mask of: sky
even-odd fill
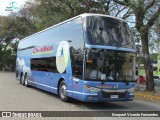
[[[20,7],[24,4],[26,0],[0,0],[0,15],[3,16],[7,16],[8,15],[12,12],[14,12],[18,11]]]

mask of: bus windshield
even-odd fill
[[[97,45],[114,46],[119,47],[132,48],[134,49],[135,47],[133,39],[128,26],[127,23],[121,20],[113,18],[108,17],[96,16],[89,16],[91,17],[86,17],[86,20],[85,18],[84,23],[86,27],[86,43],[92,45]]]
[[[134,64],[135,54],[130,52],[118,51],[113,50],[95,49],[88,49],[88,50],[86,53],[86,57],[85,74],[85,80],[97,80],[114,81],[133,81],[134,77]]]

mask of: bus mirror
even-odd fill
[[[130,59],[130,63],[132,63],[134,59],[134,56],[131,56]]]
[[[87,52],[87,57],[86,55],[87,59],[87,63],[92,63],[93,59],[92,52]]]
[[[99,30],[103,31],[104,30],[100,27],[99,26]]]
[[[67,40],[68,43],[71,43],[73,41],[71,40]]]

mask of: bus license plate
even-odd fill
[[[119,98],[119,96],[117,95],[111,95],[110,99],[111,98]]]

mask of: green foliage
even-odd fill
[[[13,52],[9,51],[9,49],[16,47],[11,45],[14,38],[19,39],[21,39],[27,36],[39,31],[56,24],[70,18],[83,13],[93,13],[108,14],[123,18],[123,19],[130,20],[128,19],[130,15],[134,15],[136,19],[135,23],[136,29],[133,29],[133,34],[136,41],[137,42],[142,44],[147,43],[144,45],[142,45],[142,48],[147,45],[148,41],[142,43],[142,38],[141,33],[144,33],[144,30],[149,30],[154,23],[154,22],[157,18],[156,15],[157,17],[156,11],[159,9],[155,6],[157,6],[157,2],[154,0],[138,0],[140,1],[132,0],[112,0],[114,1],[108,0],[31,0],[26,2],[24,6],[22,7],[18,13],[5,17],[0,16],[0,53],[1,57],[3,53],[11,56],[16,54],[16,50],[14,48]],[[159,35],[160,27],[160,22],[156,22],[156,25],[155,25],[157,36]],[[137,57],[137,61],[142,62],[144,61],[138,58]],[[131,22],[134,22],[133,17],[131,17]],[[152,41],[149,45],[155,45]],[[149,38],[152,38],[152,34],[151,32],[151,37]],[[154,61],[155,57],[153,57]],[[16,44],[13,43],[15,46]],[[149,47],[144,47],[147,48]]]
[[[75,16],[84,13],[91,13],[114,14],[118,15],[121,11],[120,7],[116,12],[113,12],[113,9],[119,7],[109,0],[96,0],[98,1],[92,0],[31,0],[26,2],[24,6],[22,7],[18,13],[15,13],[8,16],[0,16],[0,57],[0,70],[5,69],[7,69],[7,67],[10,63],[14,63],[11,65],[14,66],[16,56],[16,52],[17,42],[14,41],[18,39],[18,40],[44,29],[58,23]]]
[[[151,61],[153,62],[157,62],[158,53],[154,53],[150,54]]]
[[[22,17],[10,16],[0,16],[0,70],[3,70],[14,71],[15,67],[16,54],[17,48],[18,43],[17,40],[25,37],[31,34],[33,34],[34,29],[33,28],[33,27],[26,19]]]
[[[156,35],[155,35],[157,39],[156,39],[155,43],[158,45],[155,46],[157,51],[160,51],[160,17],[156,22],[154,29],[154,31]]]
[[[29,2],[25,4],[27,10],[28,16],[35,16],[31,18],[36,21],[35,24],[37,29],[40,30],[51,26],[55,24],[63,21],[70,18],[83,13],[89,13],[87,12],[94,13],[101,13],[105,14],[109,13],[107,12],[110,1],[111,0],[99,0],[95,2],[94,0],[53,0],[55,1],[47,0],[36,0],[36,2]]]
[[[153,26],[160,15],[160,11],[159,2],[155,0],[121,0],[113,0],[117,3],[121,5],[126,6],[131,8],[135,16],[135,26],[138,31],[140,35],[142,46],[142,50],[144,62],[145,69],[146,73],[147,81],[146,90],[149,91],[154,91],[153,74],[153,70],[152,68],[150,55],[149,50],[149,31]]]
[[[15,66],[16,62],[15,64],[16,58],[17,44],[19,42],[13,42],[15,43],[10,43],[7,47],[7,48],[6,47],[6,45],[1,45],[0,50],[0,57],[1,55],[0,60],[0,70],[10,71],[14,71],[15,70]],[[5,50],[2,49],[5,48],[6,48]]]

